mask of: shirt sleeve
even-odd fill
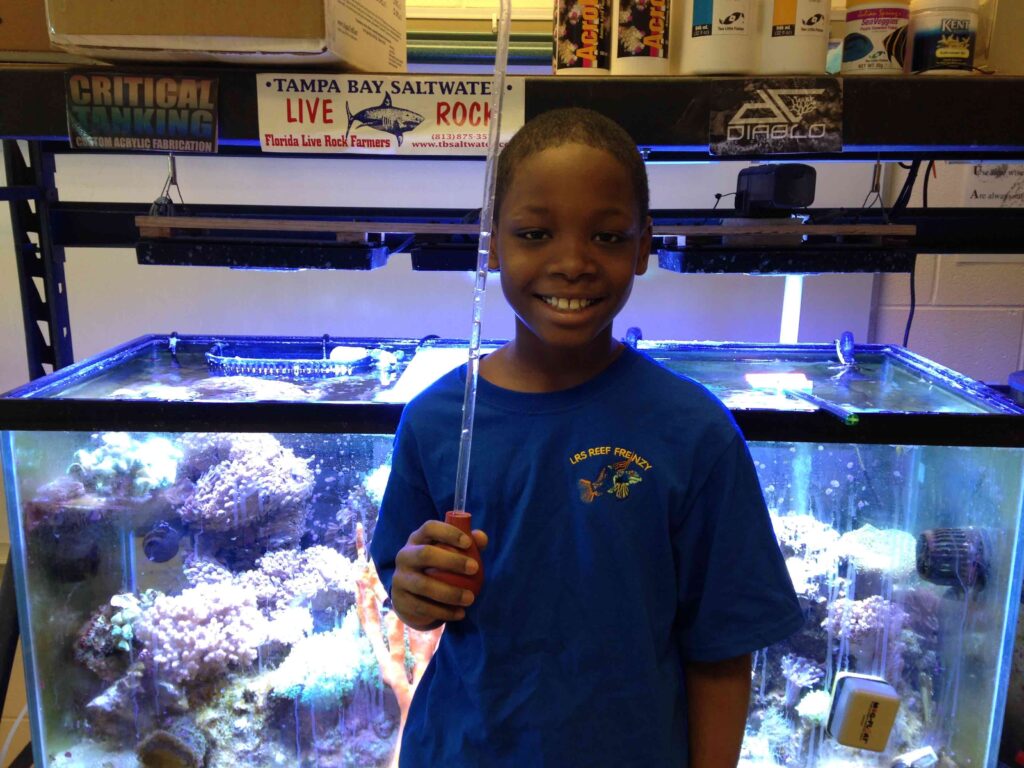
[[[801,628],[804,617],[774,534],[749,449],[738,433],[715,462],[672,536],[679,580],[679,605],[677,618],[683,661],[716,661],[743,655],[783,640]]]
[[[385,490],[369,551],[380,579],[390,596],[397,553],[406,543],[410,534],[428,520],[438,518],[437,510],[427,489],[422,461],[413,430],[403,417],[396,435],[389,478]]]

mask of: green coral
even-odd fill
[[[360,683],[382,687],[377,663],[370,642],[362,633],[354,606],[346,615],[338,629],[304,638],[294,645],[288,656],[277,669],[270,673],[268,681],[273,697],[299,701],[305,705],[340,704]]]
[[[126,652],[130,650],[134,637],[134,623],[153,603],[160,592],[150,589],[137,596],[131,593],[124,593],[113,596],[110,601],[111,606],[121,609],[110,617],[111,635],[114,639],[116,648]]]
[[[176,478],[178,462],[182,459],[183,453],[166,438],[152,436],[140,442],[124,432],[107,432],[96,435],[101,444],[93,450],[81,449],[74,454],[74,462],[69,469],[69,473],[78,478],[93,491],[102,495],[109,495],[126,489],[131,496],[143,496],[152,491],[168,487],[173,484]]]
[[[821,726],[826,723],[831,707],[831,697],[828,692],[821,690],[814,690],[803,696],[796,708],[799,716],[812,726]]]

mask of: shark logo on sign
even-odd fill
[[[827,126],[823,123],[813,123],[806,126],[802,125],[803,117],[817,109],[819,96],[824,93],[824,89],[790,88],[780,89],[764,88],[756,90],[759,100],[744,103],[729,121],[727,128],[727,138],[731,141],[749,139],[762,135],[777,139],[786,138],[822,138],[825,134]]]
[[[377,106],[365,109],[353,114],[346,100],[346,109],[348,124],[346,135],[347,140],[354,123],[360,123],[371,128],[392,134],[396,137],[398,145],[401,146],[404,133],[414,129],[423,122],[424,117],[418,113],[402,108],[394,107],[391,100],[390,94],[386,94],[381,104]]]

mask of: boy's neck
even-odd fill
[[[484,379],[490,383],[509,390],[531,393],[553,392],[568,389],[585,383],[604,371],[622,352],[624,346],[609,334],[600,337],[586,347],[567,350],[542,344],[534,337],[523,338],[521,334],[498,350],[481,360],[480,372]]]

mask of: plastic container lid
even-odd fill
[[[847,0],[846,5],[848,10],[864,6],[893,6],[906,8],[910,6],[911,0]]]
[[[911,6],[911,10],[915,12],[921,12],[942,9],[977,13],[980,6],[979,0],[912,0]]]

